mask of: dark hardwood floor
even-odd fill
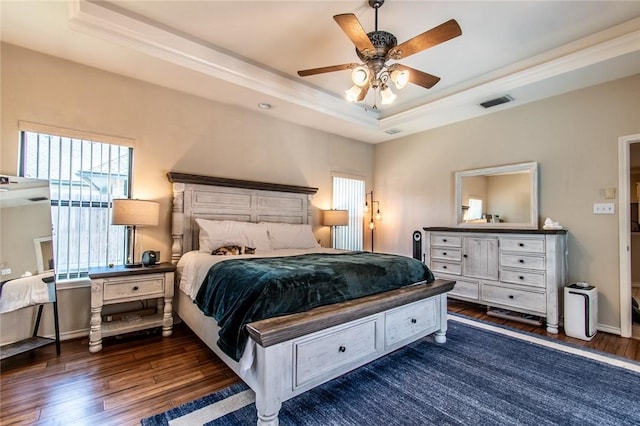
[[[170,338],[163,338],[158,331],[119,338],[105,339],[102,351],[93,355],[88,352],[88,338],[62,342],[62,353],[57,358],[54,345],[3,360],[0,366],[0,425],[139,425],[141,419],[209,394],[240,380],[183,324],[177,324]],[[555,335],[547,333],[543,328],[487,316],[482,308],[471,304],[449,301],[449,311],[549,337],[555,339],[640,361],[640,340],[627,339],[601,332],[590,342],[569,338],[562,333]]]

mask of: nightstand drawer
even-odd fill
[[[141,298],[163,297],[164,293],[164,274],[160,275],[135,277],[127,277],[107,279],[104,282],[104,294],[103,298],[104,302],[120,301],[132,298],[138,300]]]

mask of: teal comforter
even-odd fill
[[[424,281],[431,282],[435,280],[432,272],[419,260],[403,256],[362,252],[351,252],[338,254],[310,254],[286,257],[230,259],[213,265],[198,293],[195,302],[205,315],[214,317],[220,327],[218,345],[228,355],[236,361],[241,358],[248,336],[244,325],[259,320],[287,314],[298,313],[316,307],[371,295]]]

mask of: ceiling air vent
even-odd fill
[[[401,130],[396,128],[392,128],[385,131],[385,133],[389,134],[391,135],[396,134],[401,132]]]
[[[485,108],[489,108],[502,104],[510,102],[514,100],[510,95],[506,95],[501,97],[490,100],[480,103],[481,106]]]

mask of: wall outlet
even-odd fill
[[[3,268],[1,271],[1,275],[10,275],[12,272],[11,268]]]
[[[614,214],[615,212],[615,208],[614,203],[594,203],[593,206],[593,214]]]

